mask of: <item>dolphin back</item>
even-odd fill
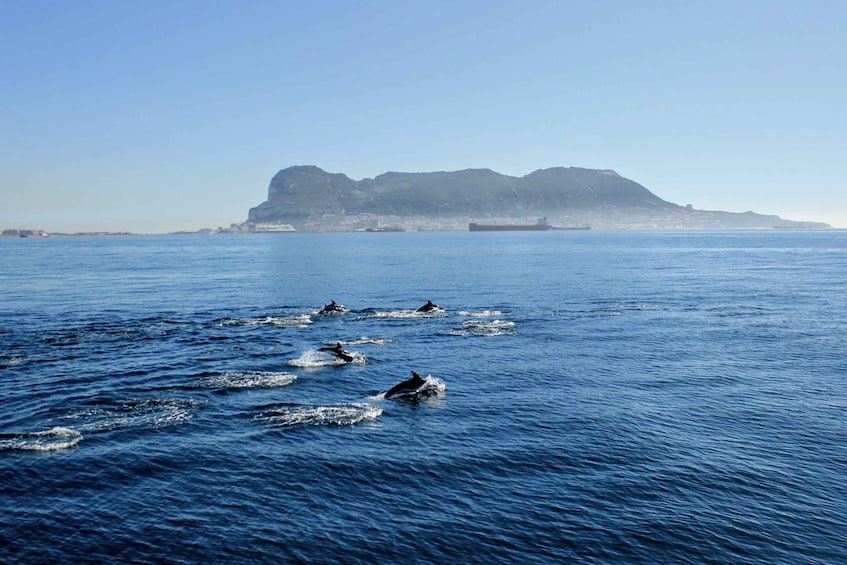
[[[416,372],[412,370],[412,377],[392,387],[384,394],[384,398],[401,397],[415,398],[421,393],[426,392],[424,389],[428,383],[428,380],[423,378]]]

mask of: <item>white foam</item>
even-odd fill
[[[0,440],[0,451],[5,450],[21,450],[48,451],[65,449],[77,445],[83,438],[82,434],[78,431],[67,427],[55,427],[48,430],[16,436],[10,439],[6,439]]]
[[[445,392],[447,388],[445,384],[441,379],[430,376],[425,377],[425,383],[419,387],[419,390],[423,390],[432,391],[438,394],[441,394]]]

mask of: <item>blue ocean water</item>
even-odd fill
[[[847,232],[593,232],[316,234],[76,237],[0,240],[0,563],[110,562],[537,563],[847,563]],[[415,371],[446,389],[418,403],[384,398],[381,394]],[[355,359],[345,364],[318,349],[340,341]],[[326,317],[317,311],[332,299],[349,309]],[[444,308],[422,315],[413,310],[430,298]]]

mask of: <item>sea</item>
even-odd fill
[[[847,563],[847,231],[594,231],[448,232],[111,236],[0,239],[0,563]],[[430,395],[386,399],[384,392],[414,372],[427,380]],[[340,343],[354,360],[346,362],[321,349]],[[339,314],[319,313],[332,299],[347,308]],[[416,312],[428,299],[441,307],[431,313]]]

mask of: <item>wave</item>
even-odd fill
[[[131,342],[145,340],[152,340],[166,338],[180,330],[189,327],[187,323],[164,317],[149,317],[136,320],[107,321],[85,324],[81,326],[71,326],[47,331],[41,337],[41,342],[47,345],[61,347],[77,346],[92,343],[111,343],[127,341]]]
[[[485,337],[489,337],[505,335],[514,335],[516,325],[513,321],[499,320],[490,321],[474,320],[468,320],[463,323],[461,329],[450,330],[449,335],[462,336]]]
[[[286,386],[292,383],[297,379],[296,375],[286,372],[258,371],[226,371],[215,375],[204,378],[196,382],[195,386],[203,388],[237,389],[248,388],[270,388]]]
[[[351,425],[368,420],[374,420],[382,414],[382,408],[366,403],[348,403],[313,405],[306,405],[287,403],[271,405],[253,419],[277,427],[285,427],[302,425],[315,426],[335,425],[340,426]]]
[[[9,450],[17,450],[48,451],[66,449],[77,445],[83,438],[82,434],[77,430],[65,427],[55,427],[48,430],[38,432],[14,435],[6,435],[0,436],[0,451]]]
[[[290,366],[304,368],[313,368],[343,365],[347,362],[328,353],[312,350],[307,350],[298,358],[287,361]],[[353,359],[350,363],[361,364],[366,364],[366,355],[356,352],[349,352]]]
[[[708,308],[706,311],[716,315],[719,317],[734,317],[757,316],[762,316],[771,313],[769,309],[757,306],[739,305],[732,305],[730,306],[720,306]]]
[[[598,300],[590,303],[590,309],[579,310],[572,312],[575,316],[585,318],[620,316],[628,312],[667,310],[669,306],[659,303],[651,303],[631,301],[618,301]]]

